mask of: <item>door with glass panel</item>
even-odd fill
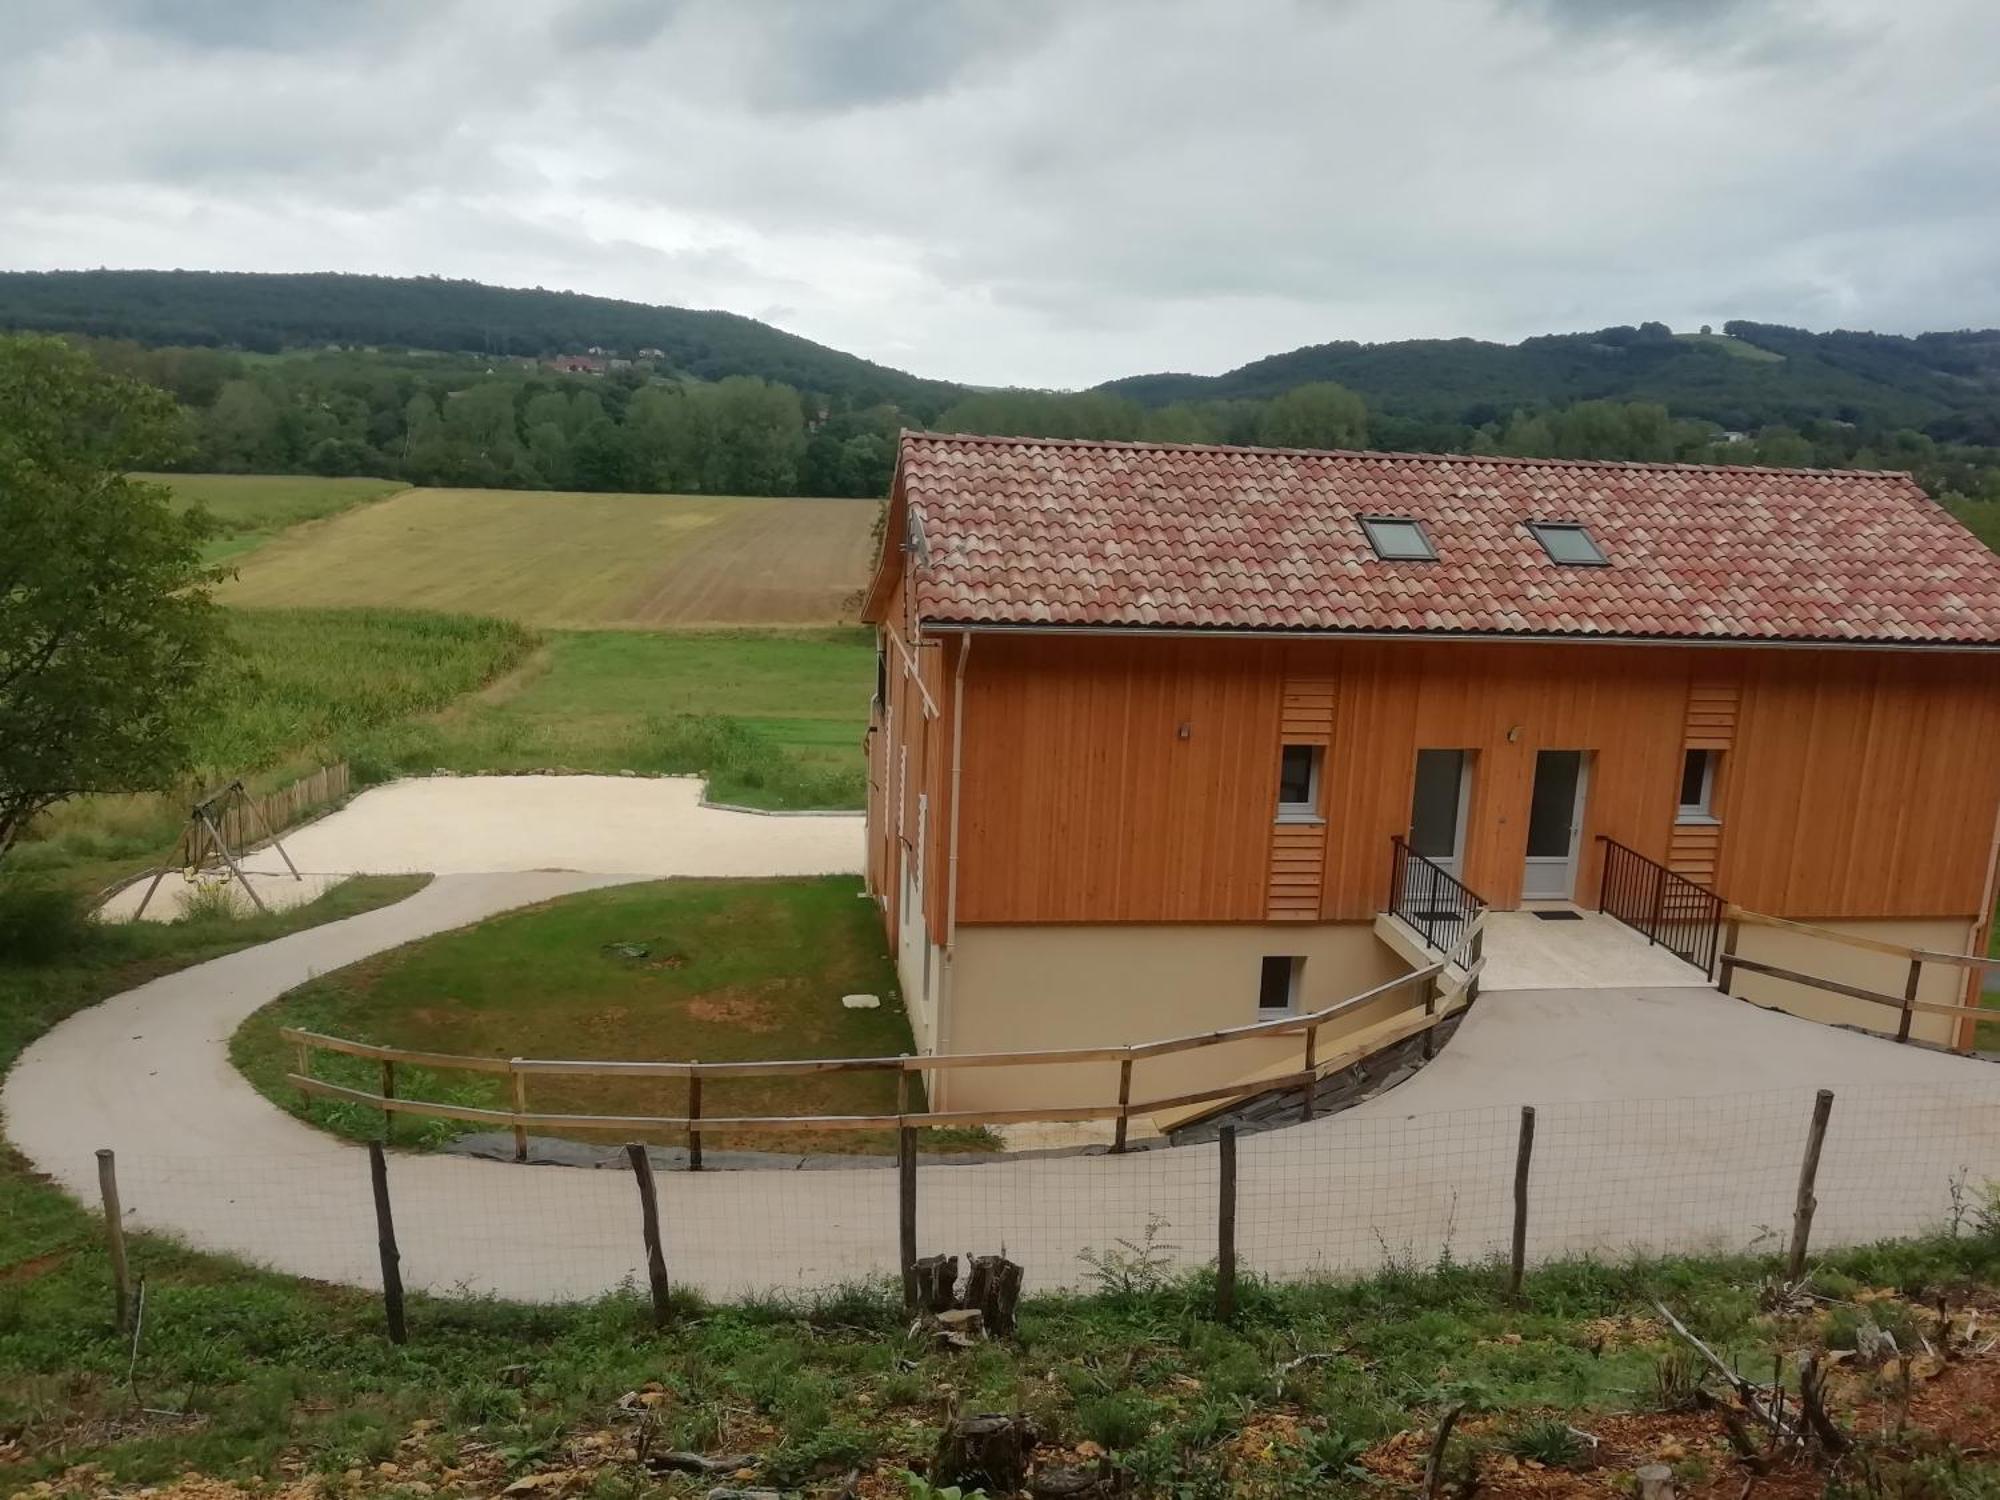
[[[1472,754],[1464,749],[1424,749],[1417,752],[1409,837],[1410,848],[1462,881]]]
[[[1588,756],[1584,751],[1545,749],[1537,753],[1529,813],[1522,896],[1524,900],[1566,900],[1573,899],[1588,783]]]

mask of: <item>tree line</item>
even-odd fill
[[[199,471],[382,475],[427,485],[603,491],[879,496],[887,492],[900,428],[921,426],[974,434],[1676,462],[1908,469],[1936,496],[2000,501],[2000,448],[1942,441],[1918,429],[1817,418],[1738,431],[1671,413],[1663,403],[1601,399],[1519,408],[1474,424],[1373,410],[1360,394],[1335,382],[1309,382],[1271,397],[1176,401],[1156,406],[1104,389],[1067,393],[1012,389],[967,393],[932,415],[885,402],[868,404],[746,375],[694,381],[635,366],[595,375],[557,373],[536,362],[345,350],[266,356],[202,348],[151,348],[125,341],[82,339],[102,367],[169,390],[180,404],[188,435],[184,468]]]

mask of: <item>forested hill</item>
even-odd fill
[[[1919,430],[1941,441],[2000,445],[2000,331],[1928,333],[1911,337],[1848,332],[1819,333],[1738,320],[1717,333],[1673,333],[1660,323],[1531,338],[1510,346],[1464,339],[1314,345],[1261,359],[1221,375],[1153,374],[1112,381],[1099,389],[1156,408],[1182,402],[1268,398],[1310,382],[1335,381],[1363,395],[1371,410],[1418,422],[1477,425],[1504,418],[1511,412],[1599,399],[1661,403],[1677,417],[1707,420],[1729,429],[1753,431],[1776,422],[1801,427],[1818,420]]]
[[[643,304],[561,291],[499,288],[471,281],[323,273],[285,274],[187,271],[95,270],[0,273],[0,328],[80,333],[156,346],[223,346],[264,353],[337,344],[512,356],[546,356],[600,347],[628,355],[656,347],[673,370],[707,380],[747,374],[862,405],[888,401],[921,416],[933,415],[961,393],[958,387],[888,368],[735,314]]]

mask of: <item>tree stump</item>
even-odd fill
[[[1647,1464],[1635,1470],[1640,1500],[1675,1500],[1675,1490],[1672,1468],[1664,1464]]]
[[[1026,1417],[997,1414],[978,1414],[954,1419],[943,1432],[930,1478],[935,1485],[983,1488],[995,1494],[1011,1494],[1025,1486],[1037,1437]]]
[[[971,1257],[962,1305],[980,1310],[984,1329],[991,1337],[1010,1337],[1016,1332],[1016,1312],[1024,1274],[1023,1268],[1002,1255],[981,1255]]]
[[[913,1269],[917,1311],[934,1315],[958,1307],[956,1291],[959,1264],[957,1256],[934,1255],[919,1258],[914,1262]]]

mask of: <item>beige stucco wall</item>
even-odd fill
[[[1737,950],[1746,957],[1900,998],[1909,975],[1907,959],[1875,953],[1788,930],[1743,926]],[[1893,1036],[1899,1023],[1898,1010],[1768,976],[1738,971],[1730,991],[1744,998],[1817,1021],[1857,1026]],[[1954,953],[1971,952],[1974,924],[1965,918],[1826,922],[1813,924],[1847,934],[1900,945]],[[1917,998],[1941,1004],[1963,1004],[1966,970],[1948,964],[1925,964]],[[1955,1018],[1918,1012],[1912,1025],[1912,1038],[1948,1045],[1953,1041]]]
[[[1317,1010],[1410,970],[1364,923],[964,926],[960,928],[942,1045],[951,1052],[991,1052],[1128,1044],[1255,1023],[1261,959],[1267,955],[1303,955],[1299,1009]],[[932,1096],[937,1108],[978,1109],[1116,1102],[1118,1065],[1090,1063],[1038,1067],[942,1070],[933,1075]],[[1255,1070],[1304,1055],[1302,1036],[1230,1043],[1139,1063],[1134,1070],[1133,1098],[1159,1098],[1244,1078]],[[1337,1038],[1414,1003],[1414,995],[1393,995],[1321,1031],[1320,1056],[1339,1050]]]

